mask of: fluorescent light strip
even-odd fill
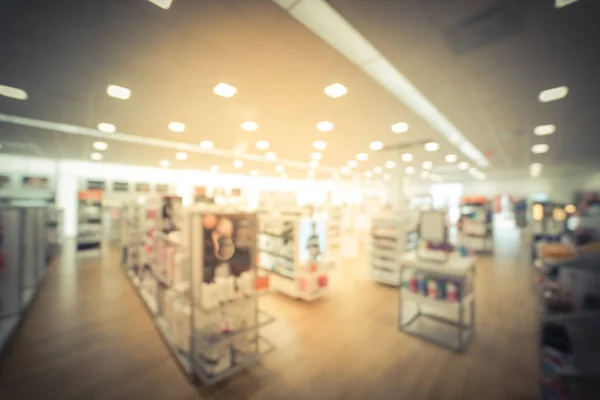
[[[199,153],[236,159],[242,159],[264,163],[276,159],[268,160],[263,156],[249,153],[239,154],[230,150],[220,149],[206,149],[199,145],[194,145],[186,143],[134,135],[123,133],[106,133],[94,129],[73,125],[9,115],[0,113],[0,122],[4,122],[24,126],[82,136],[99,138],[112,141],[118,141],[150,146],[154,147],[175,149],[178,151],[185,151],[193,153]],[[289,160],[277,159],[278,163],[285,166],[301,169],[310,169],[308,163]],[[317,170],[330,173],[334,173],[338,172],[339,168],[319,166]]]
[[[166,10],[170,8],[173,0],[148,0],[149,2],[154,4],[159,7]]]
[[[316,35],[336,49],[391,93],[424,119],[428,124],[453,143],[460,142],[470,144],[473,151],[465,155],[482,167],[489,165],[488,159],[472,146],[465,137],[422,93],[402,74],[369,42],[324,0],[299,0],[295,1],[285,0],[273,0]]]
[[[10,86],[0,85],[0,95],[11,98],[19,100],[24,100],[28,99],[28,97],[27,93],[23,90],[19,88],[12,87]]]

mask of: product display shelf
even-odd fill
[[[542,399],[595,399],[600,388],[600,342],[597,337],[600,330],[600,253],[591,253],[554,264],[546,269],[538,287],[539,321],[539,339],[538,346],[540,366],[540,383]]]
[[[287,215],[283,216],[268,215],[262,214],[259,218],[259,231],[257,236],[258,264],[259,268],[268,273],[272,289],[288,296],[306,301],[313,301],[323,297],[329,293],[330,275],[336,264],[333,258],[327,258],[326,230],[327,226],[325,218],[312,219],[308,217]]]
[[[79,201],[78,212],[78,228],[77,247],[78,255],[93,255],[100,256],[103,239],[103,225],[102,192],[96,191],[83,191],[78,194]]]
[[[531,237],[532,260],[536,260],[538,256],[537,250],[540,243],[556,243],[561,241],[562,237],[567,231],[567,216],[564,210],[564,206],[557,203],[549,202],[537,202],[532,204],[531,211],[531,219],[529,223],[529,230]]]
[[[59,254],[62,243],[61,236],[63,215],[62,210],[55,207],[46,207],[46,220],[47,242],[47,249],[46,262],[49,263]]]
[[[493,218],[491,204],[487,199],[473,199],[465,198],[461,204],[460,211],[461,213],[459,227],[459,243],[476,252],[492,252],[494,248],[493,227]]]
[[[399,328],[404,332],[458,352],[462,352],[475,331],[475,299],[474,284],[475,262],[473,258],[461,256],[453,252],[446,261],[440,262],[425,260],[419,257],[416,252],[408,252],[401,257],[400,264],[400,275],[402,282],[399,292]]]
[[[416,230],[416,225],[410,222],[407,215],[400,216],[379,216],[372,219],[369,249],[371,263],[370,276],[373,279],[381,283],[393,286],[400,286],[400,259],[404,253],[415,249],[418,243],[418,233]]]
[[[196,374],[205,384],[214,384],[257,362],[263,355],[273,350],[274,346],[266,339],[260,335],[260,329],[275,320],[259,308],[259,299],[270,283],[270,278],[259,276],[256,265],[258,224],[256,214],[239,212],[233,213],[217,207],[211,212],[207,210],[192,211],[190,215],[191,243],[190,251],[192,292],[192,323],[191,343],[192,365]]]

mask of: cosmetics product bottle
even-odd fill
[[[448,282],[446,286],[447,288],[447,300],[451,302],[456,302],[457,300],[457,289],[456,285],[452,282]]]
[[[437,288],[437,299],[442,300],[446,300],[447,298],[446,281],[443,279],[438,279],[436,280]]]
[[[416,275],[417,274],[412,273],[410,278],[409,281],[409,290],[414,293],[417,293],[418,289],[418,279]]]
[[[428,280],[428,297],[435,299],[437,296],[437,284],[435,280],[431,279],[432,280]]]
[[[420,274],[418,277],[418,289],[419,293],[425,296],[427,296],[427,280],[426,282],[425,276]]]

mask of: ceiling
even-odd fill
[[[456,172],[443,161],[446,154],[462,155],[433,128],[360,69],[294,19],[271,0],[233,0],[175,1],[168,11],[143,0],[5,0],[0,6],[0,37],[9,39],[0,41],[0,84],[20,88],[29,93],[26,102],[0,96],[0,113],[91,128],[104,121],[116,125],[118,132],[197,145],[208,139],[219,149],[232,150],[244,142],[248,153],[263,155],[254,145],[260,140],[267,140],[279,159],[308,163],[316,139],[328,142],[320,166],[339,169],[360,152],[369,153],[369,161],[359,162],[358,173],[394,160],[403,165],[398,156],[404,151],[415,155],[412,165],[419,168],[423,161],[431,161],[440,173]],[[584,0],[557,10],[552,1],[526,0],[510,15],[523,20],[509,35],[457,54],[447,39],[449,29],[495,4],[487,0],[362,0],[332,0],[328,2],[399,70],[480,150],[487,153],[492,169],[524,167],[533,161],[600,168],[600,135],[596,132],[600,119],[594,105],[600,104],[600,81],[598,68],[600,28],[593,18],[600,10],[598,2]],[[154,166],[166,158],[173,167],[206,169],[217,164],[222,172],[246,173],[255,168],[261,175],[274,176],[276,163],[248,161],[240,168],[234,168],[231,157],[191,152],[187,161],[176,161],[174,149],[140,145],[109,139],[104,161]],[[94,138],[0,122],[1,152],[73,159],[89,159]],[[536,99],[541,90],[563,85],[570,87],[566,99],[542,104]],[[132,98],[123,101],[108,96],[105,89],[110,83],[132,89]],[[339,81],[348,88],[348,94],[335,100],[322,93],[326,86]],[[237,95],[227,99],[213,94],[213,88],[221,81],[237,87]],[[554,123],[558,129],[552,136],[534,137],[533,126]],[[528,149],[541,140],[550,145],[550,152],[534,157]],[[370,151],[369,142],[381,141],[388,147],[400,146],[398,151]],[[239,125],[248,119],[260,124],[256,132],[244,132]],[[432,154],[424,151],[422,141],[439,141],[440,149]],[[335,123],[332,132],[319,132],[315,125],[321,120]],[[392,133],[390,125],[406,121],[410,130],[400,134]],[[169,132],[168,123],[181,121],[187,126],[183,133]],[[285,167],[290,177],[306,177],[304,168]],[[333,169],[322,170],[316,178],[330,177]]]

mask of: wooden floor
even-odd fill
[[[263,333],[279,346],[260,363],[213,388],[191,386],[162,342],[141,302],[119,268],[118,255],[114,252],[100,260],[75,263],[72,249],[67,248],[61,262],[50,271],[9,351],[0,362],[0,400],[121,399],[166,400],[209,399],[237,400],[248,399],[437,399],[537,399],[536,323],[530,269],[520,252],[520,242],[517,234],[508,232],[496,236],[497,253],[493,256],[479,257],[477,272],[477,333],[464,354],[456,354],[401,333],[397,328],[397,291],[366,280],[366,258],[344,262],[344,278],[335,294],[324,301],[308,304],[275,295],[260,301],[265,308],[279,319]]]

